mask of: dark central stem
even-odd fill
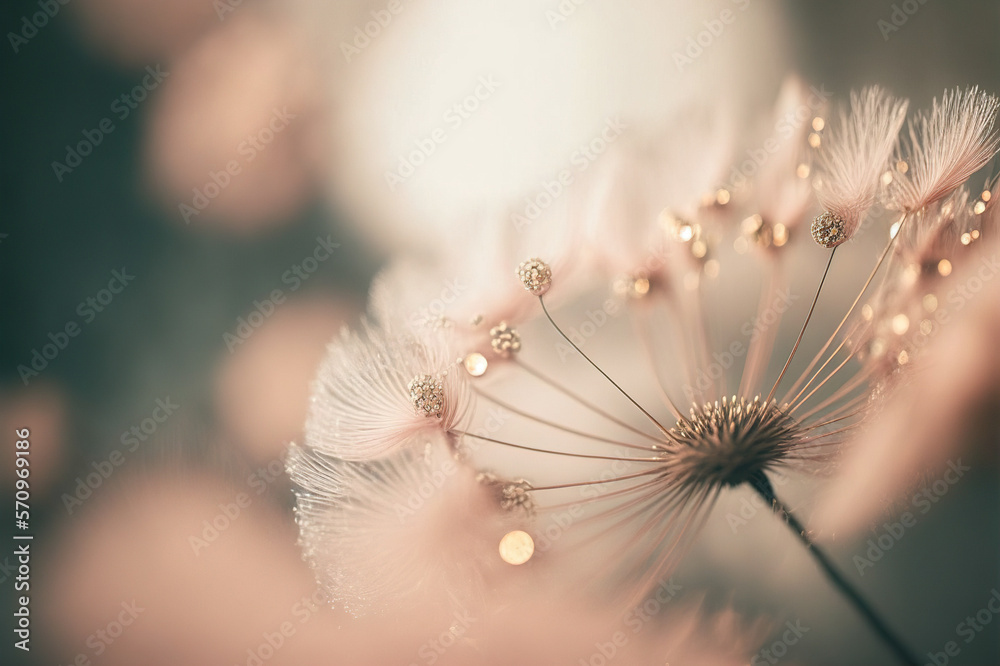
[[[870,626],[896,655],[902,663],[914,666],[920,666],[920,661],[898,636],[891,630],[887,624],[869,603],[835,566],[829,556],[814,543],[805,528],[783,503],[775,495],[773,487],[768,479],[763,473],[759,473],[748,482],[761,497],[772,507],[776,514],[783,516],[787,524],[815,559],[834,585],[866,620]]]

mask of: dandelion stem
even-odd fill
[[[804,545],[833,584],[864,618],[875,632],[893,652],[902,663],[912,666],[919,666],[921,662],[910,649],[889,627],[879,614],[850,582],[844,576],[836,567],[828,555],[814,543],[807,530],[790,511],[787,506],[776,497],[773,487],[764,473],[758,473],[749,482],[753,488],[765,501],[771,505],[775,513],[783,517],[790,528]]]
[[[544,313],[549,322],[564,339],[575,350],[608,381],[644,415],[648,418],[657,429],[659,429],[664,436],[671,438],[670,432],[633,398],[573,342],[562,330],[556,323],[548,311],[542,296],[537,297]]]
[[[587,439],[616,445],[628,448],[651,452],[657,450],[649,446],[642,446],[610,438],[603,437],[572,428],[529,413],[514,406],[480,389],[474,387],[472,391],[479,396],[497,405],[502,408],[527,419],[558,430]]]
[[[475,433],[456,429],[453,429],[447,432],[452,435],[460,435],[504,446],[541,453],[589,459],[631,462],[656,463],[660,465],[670,464],[667,460],[661,457],[626,457],[597,455],[537,448],[505,441]]]
[[[799,382],[809,373],[827,350],[852,314],[888,255],[896,240],[900,236],[903,227],[909,216],[905,214],[901,219],[895,235],[891,236],[869,276],[851,306],[829,338],[797,381],[790,390],[789,394],[797,390]],[[806,386],[814,380],[821,370],[812,376]],[[832,356],[825,362],[823,367],[832,360]]]
[[[831,251],[824,271],[815,295],[806,318],[787,360],[773,387],[764,402],[765,406],[770,403],[796,352],[804,334],[813,313],[827,276],[834,256],[837,248],[835,247]]]
[[[663,444],[666,440],[651,435],[614,416],[547,376],[531,366],[527,365],[523,360],[515,357],[513,363],[537,379],[581,405],[615,424],[657,444]]]
[[[648,317],[631,309],[631,320],[634,328],[641,342],[641,346],[647,358],[649,367],[653,375],[662,398],[679,421],[683,416],[670,398],[660,374],[659,366],[652,342]]]

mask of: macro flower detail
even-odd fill
[[[494,352],[499,355],[505,357],[520,350],[521,346],[521,340],[517,331],[509,326],[506,321],[501,321],[498,325],[490,329],[491,342],[491,346]]]
[[[670,431],[671,441],[667,449],[677,462],[678,473],[687,477],[686,483],[716,486],[737,486],[786,462],[806,435],[792,417],[773,402],[765,404],[757,395],[751,401],[733,396],[703,406],[699,409],[692,408],[689,417],[679,419]]]
[[[534,503],[529,492],[531,487],[527,481],[523,480],[508,481],[491,472],[480,472],[476,477],[477,482],[492,489],[496,496],[499,507],[504,511],[511,511],[517,509],[523,511],[530,516],[534,511]]]
[[[872,87],[851,95],[851,113],[842,112],[837,123],[832,123],[818,153],[818,166],[821,178],[817,196],[824,209],[842,219],[844,241],[853,237],[864,216],[875,202],[882,174],[896,144],[897,134],[904,121],[908,103],[894,98],[878,87]]]
[[[930,112],[922,111],[909,123],[907,135],[908,141],[898,154],[898,161],[907,165],[906,171],[894,173],[889,201],[895,208],[902,211],[917,211],[946,197],[989,161],[1000,147],[1000,132],[994,130],[996,113],[1000,105],[1000,99],[974,87],[964,91],[957,89],[946,91],[940,100],[934,99]]]
[[[847,236],[845,232],[845,224],[843,218],[832,212],[826,211],[815,218],[811,225],[810,231],[813,239],[816,243],[826,248],[833,248],[847,240]]]
[[[765,191],[788,200],[767,208],[750,182],[676,198],[700,203],[675,214],[648,192],[635,193],[643,205],[623,205],[634,183],[597,186],[603,210],[579,245],[579,265],[566,270],[532,257],[515,268],[529,304],[487,308],[498,280],[484,280],[467,296],[473,317],[413,319],[410,326],[368,326],[332,345],[317,382],[306,445],[294,455],[302,542],[318,576],[344,599],[373,594],[380,583],[362,549],[378,542],[404,552],[379,554],[378,562],[406,562],[459,597],[464,592],[441,567],[462,567],[477,586],[500,565],[507,576],[527,563],[555,566],[574,589],[582,587],[635,603],[676,570],[724,493],[752,491],[787,525],[818,566],[901,663],[918,664],[916,653],[842,573],[771,484],[775,473],[827,474],[841,450],[878,416],[883,402],[908,381],[909,364],[936,327],[920,317],[944,299],[940,279],[977,256],[984,240],[995,243],[993,192],[986,188],[974,204],[963,182],[999,145],[991,132],[996,99],[975,92],[949,97],[911,130],[913,168],[887,170],[909,104],[873,87],[852,95],[850,110],[829,123],[817,114],[810,124],[815,170],[793,149],[782,160],[793,186],[768,181]],[[903,212],[889,227],[879,258],[848,287],[852,301],[830,313],[829,290],[843,288],[842,278],[828,280],[837,250],[870,222],[878,222],[877,207]],[[400,499],[436,480],[459,489],[442,504],[434,493],[430,533],[404,531],[417,549],[398,539],[386,518]],[[708,317],[714,299],[738,290],[755,267],[762,275],[757,310],[746,324],[728,329]],[[445,559],[434,554],[444,521],[452,527],[477,522],[462,510],[469,502],[484,518]],[[789,281],[781,268],[789,252],[804,253],[809,279]],[[380,280],[375,300],[380,319],[394,322],[393,290]],[[556,310],[546,297],[557,271],[568,298]],[[415,273],[399,283],[409,290],[433,294],[438,282],[422,285]],[[944,117],[965,140],[943,139],[937,128]],[[745,337],[720,348],[712,334],[721,330]],[[797,231],[818,210],[809,230],[820,251]],[[345,582],[352,567],[362,571],[357,592]],[[444,476],[428,464],[431,459],[454,467]],[[498,312],[517,311],[516,330]],[[794,307],[804,283],[812,297]],[[786,311],[802,323],[783,328]],[[341,534],[348,547],[339,551],[333,533]],[[918,212],[902,202],[924,202]],[[628,238],[608,242],[625,228]]]
[[[550,266],[542,260],[536,258],[532,258],[525,261],[520,264],[517,270],[517,275],[526,290],[536,296],[540,296],[546,293],[551,286],[552,276],[552,272]]]
[[[441,418],[445,407],[445,401],[443,380],[439,377],[424,374],[418,376],[411,380],[408,386],[411,401],[417,414],[426,417],[432,417]]]
[[[470,405],[469,390],[458,371],[450,371],[456,364],[447,330],[406,331],[365,322],[358,332],[343,332],[339,339],[330,344],[313,385],[313,392],[306,425],[306,444],[343,460],[363,460],[382,456],[420,440],[430,431],[447,432],[463,421]]]
[[[376,460],[344,461],[307,447],[292,446],[285,465],[297,489],[296,517],[303,554],[330,600],[357,616],[400,606],[445,605],[457,599],[469,604],[476,588],[471,581],[481,581],[491,573],[488,565],[503,535],[511,529],[510,517],[497,507],[491,490],[476,480],[474,473],[454,460],[442,435],[429,435],[422,443]]]

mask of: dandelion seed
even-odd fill
[[[1000,147],[1000,132],[994,131],[995,118],[1000,104],[999,99],[974,87],[964,91],[957,89],[945,92],[940,101],[935,98],[930,112],[921,112],[908,126],[908,141],[901,150],[907,151],[906,161],[900,158],[899,164],[910,168],[898,168],[900,176],[896,178],[890,197],[895,208],[905,211],[920,210],[946,197],[989,161]]]
[[[292,446],[285,465],[297,491],[296,517],[304,556],[331,602],[358,616],[373,613],[401,605],[422,606],[459,600],[469,604],[484,574],[482,563],[489,561],[493,546],[510,528],[508,517],[497,511],[491,493],[474,479],[474,474],[454,461],[446,443],[440,435],[425,440],[422,447],[413,447],[376,460],[355,462],[341,460],[307,447]]]
[[[838,215],[827,211],[822,214],[815,219],[812,224],[810,230],[813,240],[818,244],[827,248],[833,248],[847,240],[846,225],[844,219]]]
[[[546,293],[551,286],[552,276],[551,268],[544,262],[539,259],[530,259],[521,263],[517,270],[517,275],[526,289],[534,295],[540,296]]]
[[[470,405],[468,390],[457,372],[452,371],[454,356],[445,335],[423,336],[364,323],[358,333],[345,332],[331,345],[315,379],[306,428],[306,442],[309,446],[346,460],[362,460],[384,455],[421,438],[429,431],[447,432],[463,421]]]
[[[441,418],[445,408],[445,401],[443,379],[439,376],[423,374],[415,377],[409,382],[408,388],[411,402],[416,413],[420,416]]]
[[[973,209],[961,177],[991,139],[974,117],[959,134],[970,141],[934,138],[939,119],[972,111],[968,97],[949,97],[910,138],[927,145],[890,161],[908,104],[872,87],[851,97],[851,111],[827,121],[817,114],[799,144],[815,143],[816,166],[801,177],[802,154],[791,152],[782,158],[782,182],[762,169],[760,188],[699,186],[687,194],[688,208],[642,201],[639,222],[618,210],[584,248],[586,280],[573,280],[537,257],[522,262],[515,271],[521,286],[538,300],[520,297],[541,312],[537,324],[485,315],[477,332],[447,343],[403,342],[373,331],[335,347],[313,401],[325,405],[308,441],[317,456],[355,457],[350,466],[300,461],[305,486],[336,480],[319,502],[301,494],[304,541],[328,545],[318,508],[335,505],[338,514],[352,520],[386,515],[378,486],[385,479],[388,497],[415,481],[398,466],[410,465],[425,475],[416,444],[434,436],[477,485],[473,494],[489,503],[490,528],[487,557],[477,550],[469,565],[487,569],[494,563],[523,561],[529,540],[553,562],[578,561],[592,570],[595,549],[607,557],[594,584],[637,597],[675,569],[723,492],[748,486],[771,506],[870,625],[903,662],[916,663],[910,651],[816,545],[811,534],[775,494],[768,477],[783,470],[812,471],[829,461],[919,361],[915,338],[933,332],[924,313],[935,311],[941,280],[971,255],[961,236],[972,233]],[[919,210],[903,205],[881,253],[840,321],[816,341],[805,337],[817,308],[828,307],[823,296],[838,248],[855,235],[884,184],[902,193],[892,201],[924,201]],[[738,230],[733,246],[745,261],[763,261],[763,277],[752,337],[741,366],[712,350],[704,303],[707,283],[733,255],[714,251]],[[811,237],[829,251],[808,309],[789,348],[778,345],[782,318],[773,305],[785,288],[777,257],[797,246],[814,194],[823,210],[811,223]],[[586,325],[571,318],[571,310],[552,310],[546,296],[556,274],[570,296],[608,298],[581,289],[600,277],[613,294],[601,310],[587,309]],[[607,247],[617,222],[628,218],[628,241],[648,238],[647,257]],[[328,379],[330,372],[348,375],[359,366],[366,369],[363,380]],[[996,224],[995,206],[983,210],[984,230]],[[755,196],[761,212],[748,215],[744,199]],[[566,372],[570,356],[590,375]],[[785,360],[775,377],[769,371],[774,354]],[[626,314],[612,325],[608,302]],[[530,339],[531,359],[516,353]],[[466,372],[454,372],[455,359],[463,359]],[[448,330],[434,329],[433,335],[448,338]],[[765,204],[773,192],[782,204]],[[559,362],[545,357],[554,348]]]
[[[520,337],[516,330],[508,326],[507,321],[502,321],[490,330],[491,342],[491,346],[494,352],[503,357],[508,357],[512,354],[520,351],[521,345]]]
[[[851,96],[851,114],[842,113],[836,126],[829,128],[827,138],[818,154],[818,162],[822,175],[823,186],[818,192],[818,197],[826,212],[841,220],[836,225],[842,227],[836,235],[838,244],[850,239],[856,231],[862,218],[874,202],[879,183],[896,141],[896,137],[905,117],[907,102],[897,100],[877,87],[871,87]]]

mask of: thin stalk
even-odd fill
[[[920,666],[921,662],[912,651],[892,630],[872,606],[835,566],[831,558],[818,546],[814,543],[806,529],[782,502],[776,496],[772,485],[764,474],[760,473],[749,482],[751,486],[773,509],[775,513],[783,517],[794,534],[804,545],[836,588],[854,607],[865,619],[871,628],[893,652],[901,663],[911,666]]]
[[[538,299],[540,303],[544,314],[549,322],[565,341],[575,350],[626,398],[665,436],[672,439],[670,432],[617,383],[571,340],[562,330],[554,320],[548,310],[545,304],[544,298],[540,295]]]
[[[778,387],[794,357],[816,306],[835,254],[837,248],[835,246],[831,251],[821,279],[808,313],[792,349],[773,387],[764,402],[766,405],[770,403]]]

